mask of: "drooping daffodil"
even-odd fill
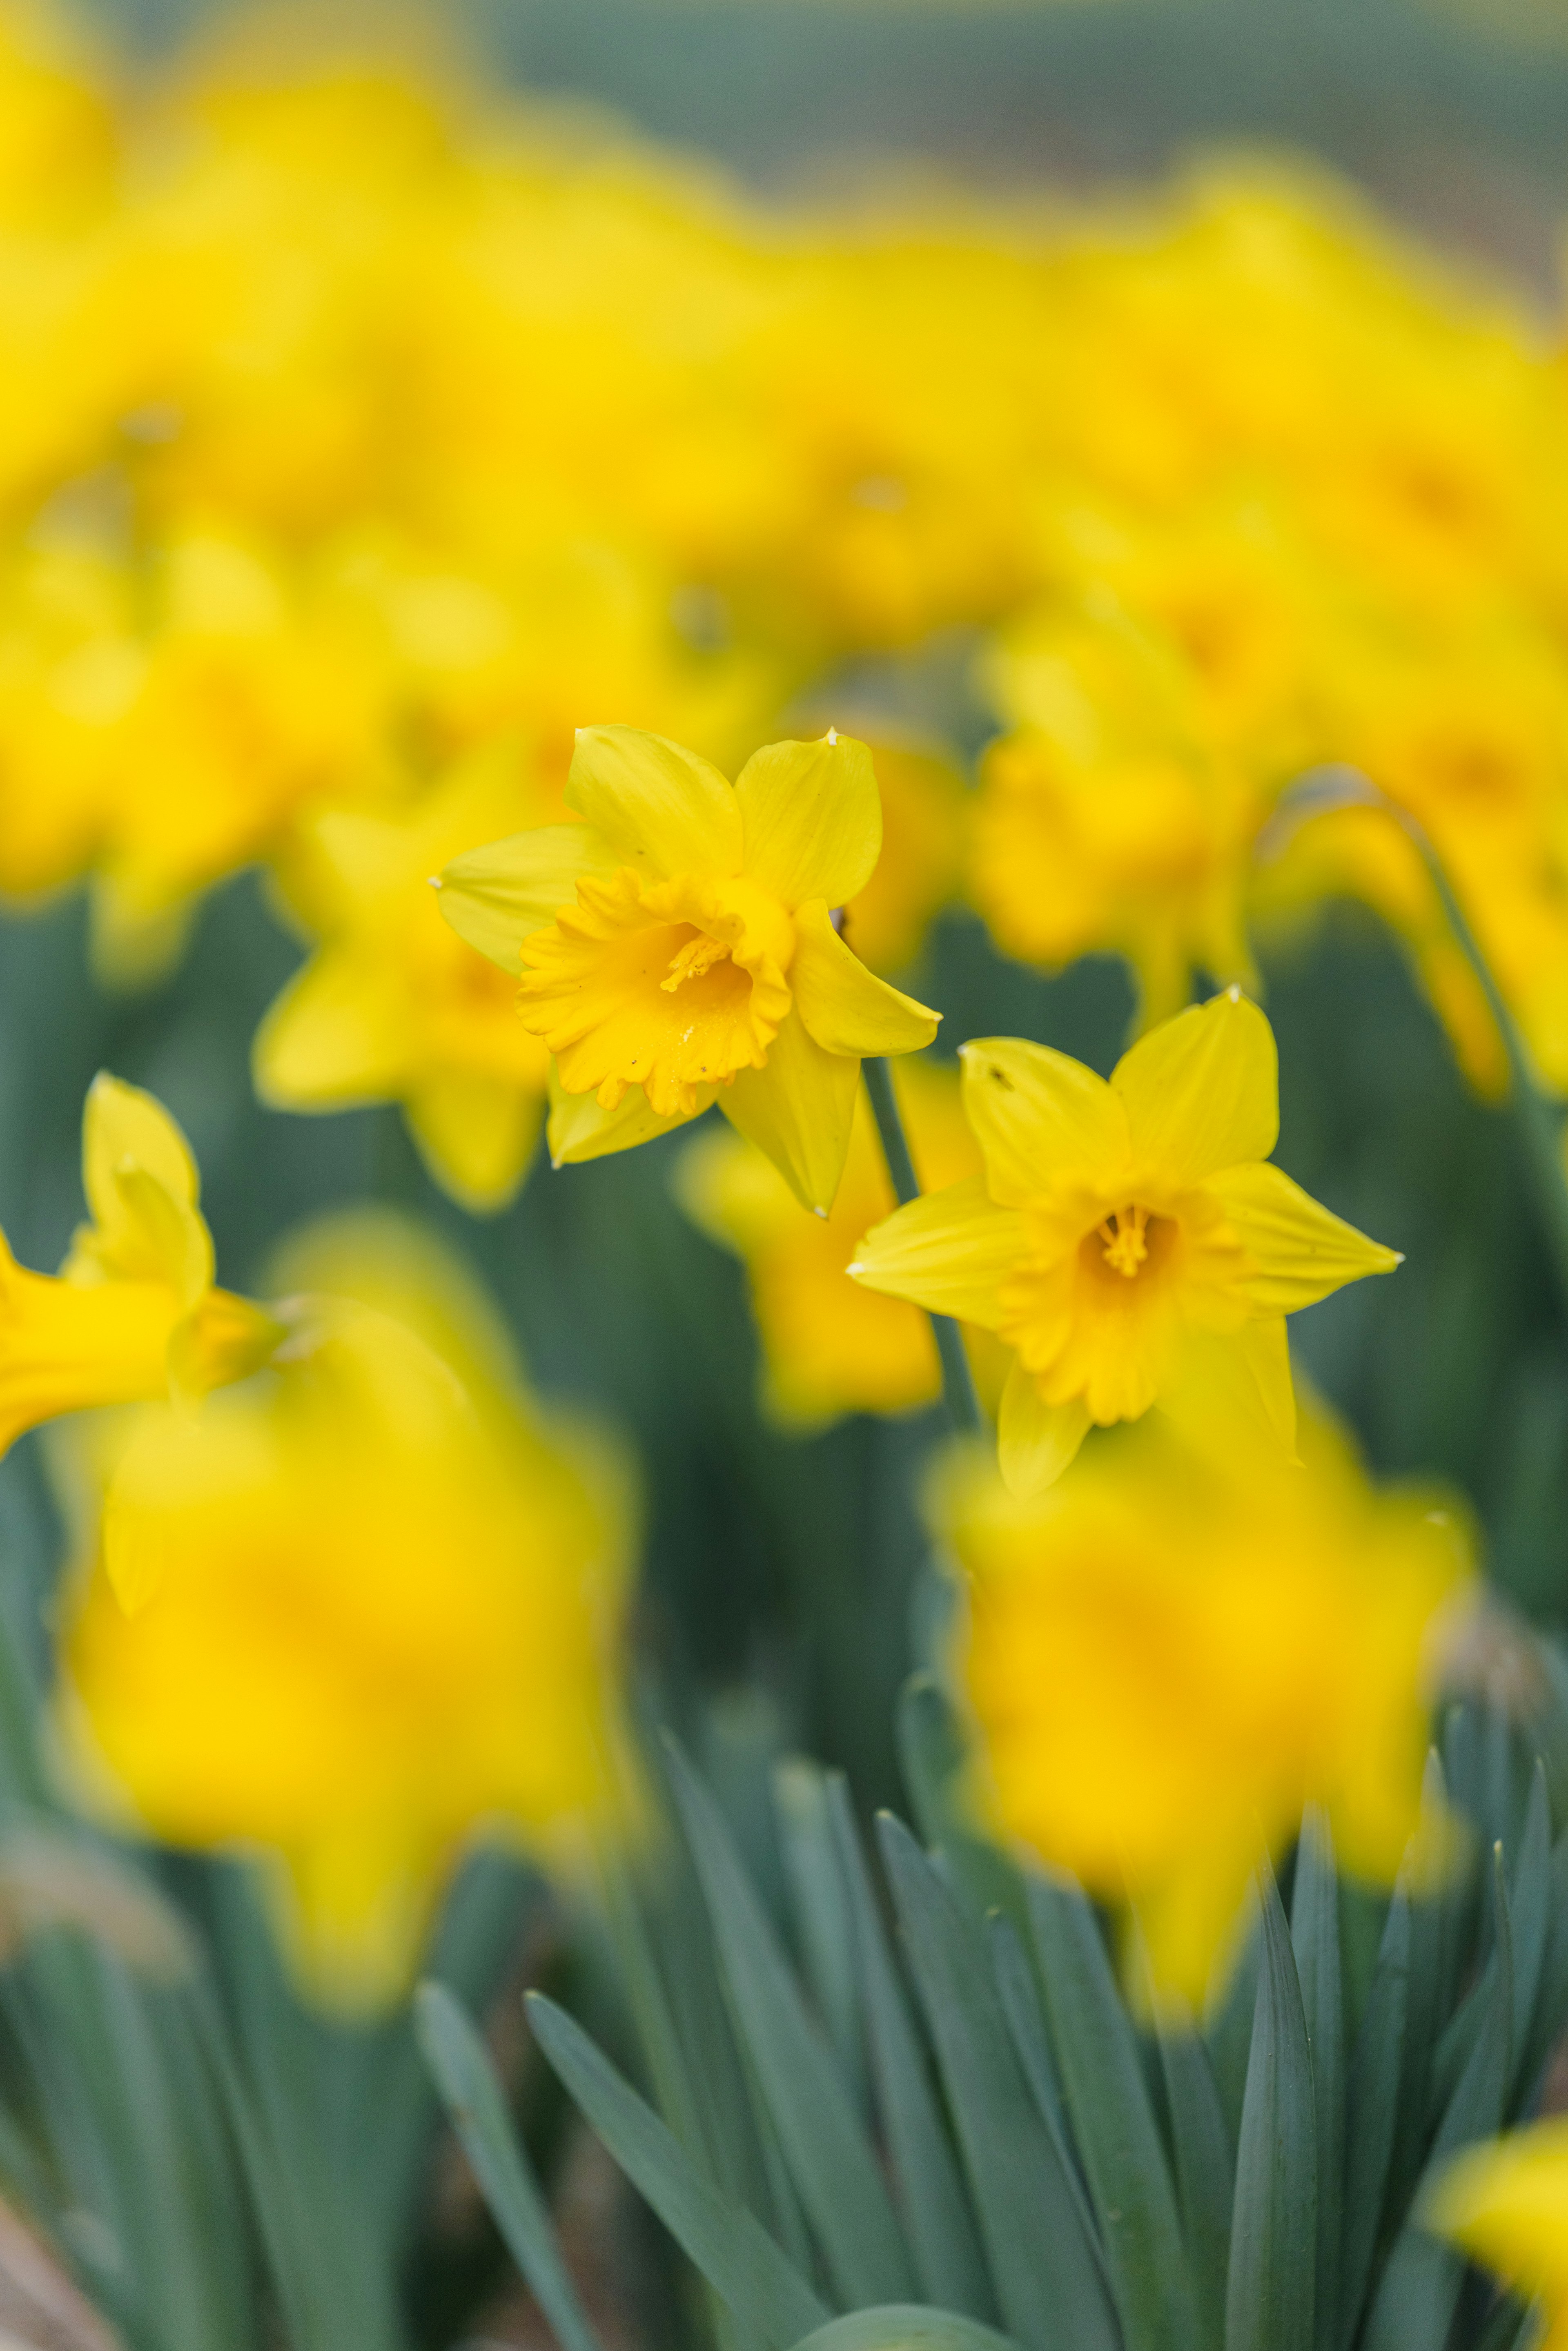
[[[1263,1013],[1234,988],[1150,1031],[1122,1058],[1109,1081],[1057,1050],[1016,1039],[980,1040],[963,1049],[964,1104],[984,1158],[984,1174],[906,1206],[870,1231],[849,1270],[872,1287],[997,1332],[1014,1353],[998,1414],[1001,1470],[1020,1494],[1046,1486],[1071,1461],[1090,1426],[1137,1419],[1156,1402],[1190,1428],[1239,1430],[1290,1455],[1295,1417],[1284,1317],[1363,1276],[1392,1270],[1401,1259],[1317,1204],[1268,1159],[1278,1135],[1277,1057],[1272,1032]]]
[[[92,1220],[79,1227],[57,1278],[20,1267],[0,1236],[0,1451],[31,1426],[77,1408],[161,1399],[190,1401],[258,1367],[283,1337],[282,1326],[259,1306],[214,1286],[214,1242],[199,1207],[199,1176],[188,1145],[177,1123],[151,1094],[101,1072],[87,1095],[83,1130],[83,1184]]]
[[[938,1017],[873,975],[838,935],[832,913],[862,890],[878,861],[882,818],[871,756],[863,744],[831,730],[819,741],[775,743],[755,753],[733,786],[708,762],[663,737],[615,726],[580,731],[565,796],[582,823],[538,827],[457,859],[440,877],[442,911],[462,937],[519,978],[518,1015],[553,1055],[549,1144],[557,1165],[630,1147],[690,1121],[716,1100],[730,1121],[777,1165],[804,1205],[824,1213],[831,1205],[849,1146],[861,1057],[919,1050],[934,1037]]]
[[[1423,2200],[1422,2217],[1427,2226],[1454,2240],[1521,2298],[1539,2300],[1547,2323],[1544,2334],[1531,2337],[1540,2351],[1563,2351],[1568,2343],[1568,2118],[1556,2115],[1528,2127],[1465,2149],[1439,2176]]]

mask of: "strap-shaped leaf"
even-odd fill
[[[1521,2024],[1518,2035],[1523,2043],[1521,2061],[1516,2077],[1516,2097],[1529,2099],[1568,2019],[1568,1834],[1565,1831],[1553,1846],[1550,1866],[1549,1925],[1534,2013],[1527,2033]]]
[[[966,1761],[965,1744],[953,1707],[934,1674],[924,1670],[912,1676],[900,1693],[896,1724],[901,1768],[920,1831],[928,1848],[943,1851],[955,1888],[977,1919],[996,1908],[1012,1919],[1021,1937],[1029,1932],[1022,1883],[1018,1872],[998,1850],[975,1836],[964,1818],[956,1794]]]
[[[1117,2351],[1121,2338],[1097,2250],[1087,2235],[1060,2157],[1023,2083],[976,1932],[904,1825],[884,1814],[879,1822],[883,1853],[965,2162],[1004,2323],[1027,2351]]]
[[[641,2099],[571,2018],[537,1992],[527,2002],[532,2030],[546,2058],[600,2138],[696,2267],[739,2319],[754,2327],[771,2351],[783,2351],[826,2323],[829,2314],[810,2288],[752,2214],[728,2198],[696,2168],[667,2127]]]
[[[1551,1838],[1551,1810],[1544,1767],[1537,1759],[1511,1882],[1510,1905],[1513,1946],[1513,2062],[1510,2087],[1515,2096],[1523,2086],[1533,2022],[1542,1989],[1551,1926],[1553,1890]]]
[[[1395,2146],[1389,2168],[1388,2209],[1397,2214],[1406,2204],[1422,2165],[1428,2134],[1428,2093],[1437,2042],[1446,2011],[1441,1999],[1458,1923],[1455,1898],[1441,1892],[1411,1899],[1404,2057]],[[1447,1781],[1435,1750],[1427,1755],[1421,1805],[1427,1821],[1442,1817],[1448,1802]]]
[[[1277,1889],[1265,1860],[1262,1888],[1263,1957],[1239,2132],[1227,2308],[1226,2351],[1312,2351],[1314,2336],[1317,2179],[1315,2098],[1301,1984]]]
[[[1316,2336],[1318,2351],[1335,2351],[1340,2270],[1346,2103],[1343,1995],[1337,1876],[1327,1817],[1314,1805],[1305,1814],[1299,1845],[1291,1915],[1291,1935],[1311,2055],[1315,2102],[1317,2200]]]
[[[1047,2128],[1079,2210],[1085,2235],[1093,2246],[1109,2286],[1110,2273],[1101,2241],[1101,2231],[1079,2154],[1071,2136],[1061,2078],[1047,2032],[1034,1970],[1011,1921],[993,1913],[986,1926],[994,1979],[1013,2048],[1026,2084]]]
[[[1402,1873],[1390,1904],[1371,1991],[1357,2035],[1347,2080],[1345,2183],[1338,2307],[1340,2342],[1353,2343],[1367,2292],[1386,2195],[1401,2096],[1410,1950],[1411,1917],[1407,1874]]]
[[[1437,2133],[1414,2202],[1412,2221],[1400,2233],[1377,2289],[1364,2339],[1364,2351],[1423,2351],[1446,2340],[1464,2273],[1464,2260],[1454,2248],[1424,2232],[1420,2219],[1422,2198],[1458,2147],[1494,2134],[1500,2126],[1511,2066],[1513,1949],[1502,1849],[1499,1844],[1493,1853],[1494,1955],[1489,1969],[1494,1989],[1474,2048]]]
[[[1093,1915],[1077,1889],[1035,1878],[1028,1886],[1029,1907],[1040,1980],[1063,2082],[1069,2121],[1087,2173],[1128,2351],[1184,2351],[1196,2341],[1197,2325],[1176,2199],[1138,2050]]]
[[[789,1965],[736,1855],[716,1805],[682,1755],[670,1750],[671,1787],[689,1843],[722,1958],[729,1996],[789,2170],[842,2301],[851,2307],[904,2299],[915,2289],[912,2267],[884,2181],[831,2060],[806,2011]]]
[[[784,1863],[803,1962],[815,2005],[838,2061],[841,2077],[852,2093],[858,2108],[863,2108],[866,2070],[854,1938],[847,1893],[830,1822],[827,1776],[819,1765],[800,1758],[789,1758],[775,1767],[772,1784]]]
[[[793,2351],[1018,2351],[1007,2337],[965,2315],[938,2308],[917,2305],[886,2305],[854,2313],[833,2321],[795,2347]]]
[[[489,2055],[463,2010],[443,1985],[426,1982],[416,1995],[416,2031],[431,2073],[497,2227],[563,2351],[599,2351],[599,2346],[566,2270],[545,2203],[516,2134]]]
[[[878,2107],[894,2173],[903,2192],[911,2246],[923,2287],[935,2304],[987,2320],[998,2314],[967,2197],[927,2074],[926,2064],[873,1896],[842,1776],[828,1778],[829,1817],[848,1896],[864,2006],[868,2044]]]
[[[1216,2345],[1223,2340],[1235,2176],[1234,2153],[1207,2047],[1193,2024],[1173,2018],[1161,2023],[1159,2045],[1187,2256],[1202,2342]]]

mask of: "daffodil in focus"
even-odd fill
[[[271,1866],[286,1939],[308,1985],[335,2002],[378,2002],[403,1986],[445,1876],[468,1839],[489,1831],[563,1862],[615,1811],[621,1730],[618,1645],[628,1568],[626,1481],[618,1458],[597,1437],[549,1424],[533,1405],[484,1305],[442,1254],[396,1225],[349,1222],[329,1228],[288,1253],[277,1280],[314,1300],[315,1340],[285,1366],[183,1416],[153,1409],[117,1420],[83,1441],[92,1467],[113,1477],[109,1526],[84,1562],[64,1640],[63,1729],[89,1794],[166,1841],[197,1849],[247,1849]]]
[[[91,1220],[79,1228],[57,1278],[21,1268],[0,1236],[0,1450],[34,1425],[83,1407],[170,1397],[188,1405],[216,1385],[245,1376],[265,1360],[283,1336],[282,1327],[258,1306],[214,1286],[214,1244],[198,1206],[199,1178],[188,1145],[177,1124],[150,1094],[101,1073],[89,1091],[83,1122],[83,1183]]]
[[[915,1050],[932,1041],[938,1017],[873,976],[839,935],[833,914],[863,887],[875,869],[883,830],[876,782],[866,746],[831,730],[817,742],[773,744],[753,755],[733,786],[706,760],[661,737],[614,726],[581,731],[564,797],[581,823],[537,828],[456,859],[442,874],[442,910],[458,934],[519,980],[518,1016],[553,1057],[549,1146],[557,1165],[629,1147],[690,1122],[716,1100],[732,1123],[775,1163],[804,1206],[827,1212],[849,1150],[861,1057]]]
[[[1252,1875],[1265,1849],[1281,1860],[1310,1802],[1324,1808],[1342,1867],[1375,1884],[1392,1882],[1417,1822],[1435,1667],[1469,1570],[1463,1533],[1427,1495],[1371,1487],[1344,1441],[1319,1421],[1303,1419],[1301,1465],[1239,1457],[1226,1464],[1198,1455],[1153,1423],[1105,1441],[1048,1492],[1026,1499],[1010,1493],[977,1447],[956,1454],[933,1489],[934,1520],[963,1573],[967,1596],[951,1663],[976,1730],[973,1798],[992,1827],[1113,1905],[1130,1904],[1146,1943],[1155,1988],[1198,2006],[1233,1942]]]
[[[547,1050],[515,1018],[515,987],[471,953],[441,918],[429,878],[465,841],[547,813],[551,796],[514,753],[471,758],[405,812],[382,816],[345,810],[326,813],[307,828],[286,876],[289,902],[321,944],[270,1009],[255,1040],[254,1066],[257,1092],[271,1105],[300,1111],[328,1111],[382,1099],[401,1101],[412,1133],[437,1180],[471,1209],[493,1211],[513,1196],[531,1157],[542,1119],[548,1065]]]
[[[1294,1405],[1284,1317],[1364,1275],[1390,1270],[1401,1260],[1318,1205],[1268,1160],[1278,1136],[1277,1060],[1272,1032],[1260,1009],[1234,989],[1155,1029],[1122,1057],[1109,1081],[1054,1050],[1014,1039],[982,1040],[963,1048],[964,1103],[984,1162],[983,1175],[906,1206],[868,1234],[849,1270],[872,1288],[995,1331],[1014,1353],[998,1414],[1002,1474],[1021,1493],[1047,1485],[1071,1463],[1090,1426],[1137,1419],[1156,1403],[1192,1429],[1267,1446],[1288,1460],[1294,1443]]]
[[[1568,2341],[1568,2119],[1558,2116],[1462,2152],[1438,2178],[1426,2198],[1422,2216],[1427,2227],[1453,2240],[1521,2298],[1539,2301],[1547,2322],[1545,2334],[1532,2338],[1542,2351],[1562,2351]]]
[[[862,1092],[841,1187],[827,1218],[807,1216],[776,1168],[740,1135],[716,1128],[695,1136],[677,1168],[678,1195],[695,1222],[743,1259],[763,1355],[765,1409],[786,1426],[811,1426],[850,1412],[899,1413],[926,1404],[941,1392],[939,1364],[927,1317],[915,1308],[850,1282],[845,1271],[866,1224],[891,1209],[894,1196],[874,1122]],[[979,1154],[962,1113],[956,1072],[909,1059],[899,1065],[894,1083],[916,1167],[925,1185],[951,1185],[978,1172]],[[973,1332],[971,1347],[996,1347],[986,1333]]]

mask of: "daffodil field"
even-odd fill
[[[0,93],[0,2351],[1568,2351],[1568,346],[1561,289],[1458,231],[1479,183],[1396,208],[1303,146],[1236,141],[1132,171],[901,164],[741,172],[501,68],[434,21],[201,13],[173,39],[2,0]],[[828,57],[833,12],[789,0],[788,38]],[[867,54],[893,60],[916,11],[886,5]],[[1431,57],[1490,58],[1487,29],[1446,27]]]

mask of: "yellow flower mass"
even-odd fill
[[[1008,1482],[1024,1494],[1061,1476],[1092,1426],[1137,1419],[1156,1403],[1188,1426],[1221,1426],[1290,1457],[1294,1438],[1294,1407],[1284,1317],[1366,1274],[1392,1270],[1400,1259],[1323,1209],[1267,1160],[1279,1134],[1277,1063],[1272,1033],[1261,1011],[1234,989],[1155,1029],[1122,1058],[1109,1081],[1055,1050],[1013,1039],[982,1040],[963,1048],[964,1102],[984,1161],[983,1175],[906,1206],[867,1234],[850,1272],[873,1288],[995,1331],[1014,1353],[998,1414],[999,1457]]]
[[[198,1206],[198,1174],[179,1126],[150,1094],[101,1073],[89,1092],[83,1120],[83,1182],[91,1219],[78,1228],[58,1277],[42,1275],[19,1267],[0,1235],[0,1451],[32,1426],[83,1407],[169,1397],[189,1403],[218,1384],[244,1377],[265,1361],[285,1333],[262,1308],[214,1286],[213,1241]]]
[[[1533,2338],[1542,2351],[1562,2351],[1568,2339],[1568,2120],[1557,2116],[1464,2151],[1442,2173],[1426,2197],[1422,2215],[1427,2226],[1452,2239],[1522,2299],[1540,2301],[1547,2322],[1544,2333]]]
[[[1392,1882],[1418,1815],[1436,1644],[1465,1586],[1467,1548],[1453,1522],[1420,1493],[1373,1489],[1338,1434],[1303,1416],[1301,1465],[1239,1452],[1227,1463],[1197,1454],[1152,1423],[1103,1442],[1045,1494],[1011,1494],[977,1448],[958,1454],[934,1490],[934,1520],[962,1572],[967,1597],[952,1666],[976,1729],[975,1799],[988,1823],[1113,1905],[1130,1904],[1146,1944],[1155,1988],[1199,2006],[1234,1939],[1249,1881],[1265,1848],[1281,1859],[1310,1802],[1324,1808],[1343,1868],[1381,1885]]]
[[[64,1639],[63,1721],[69,1750],[99,1800],[177,1845],[254,1850],[278,1872],[285,1934],[308,1982],[329,2000],[382,2001],[404,1985],[440,1889],[465,1840],[487,1829],[565,1857],[614,1809],[620,1731],[617,1654],[629,1536],[624,1473],[601,1441],[546,1421],[528,1399],[490,1314],[443,1257],[396,1225],[374,1221],[329,1225],[287,1252],[277,1281],[314,1299],[315,1341],[295,1360],[184,1415],[154,1408],[112,1423],[82,1447],[112,1479],[113,1573],[101,1542],[89,1541]]]
[[[881,846],[881,810],[867,747],[831,730],[816,743],[777,743],[754,754],[733,786],[707,762],[667,739],[613,726],[580,734],[565,796],[580,824],[535,828],[454,861],[442,874],[441,910],[461,936],[519,979],[518,1017],[552,1054],[557,1094],[548,1133],[557,1164],[631,1146],[694,1119],[716,1100],[732,1123],[775,1163],[804,1206],[827,1213],[849,1149],[861,1057],[917,1050],[932,1040],[939,1018],[875,977],[841,939],[832,914],[871,878]]]

